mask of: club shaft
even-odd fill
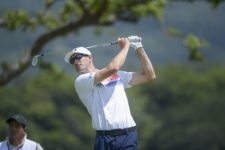
[[[118,42],[113,42],[104,44],[94,45],[86,47],[85,48],[89,49],[93,48],[100,47],[108,46],[118,44]]]
[[[118,44],[117,40],[116,42],[115,42],[108,43],[95,45],[84,47],[88,49],[99,47],[103,47],[113,45]],[[69,51],[58,51],[60,52],[55,52],[43,53],[35,56],[39,56],[37,57],[41,56],[50,55],[63,54]]]
[[[53,55],[60,54],[64,54],[69,51],[59,51],[57,52],[44,53],[36,55],[35,55],[32,60],[32,65],[35,66],[37,65],[38,59],[40,57],[47,55]],[[118,41],[113,42],[109,43],[95,45],[84,47],[88,49],[99,47],[103,47],[107,46],[114,45],[118,44]],[[131,42],[141,42],[142,38],[141,40],[141,37],[134,36],[130,36],[129,38],[128,36],[128,40]]]
[[[113,45],[118,44],[118,41],[116,41],[114,42],[108,43],[95,45],[84,47],[88,49],[99,47],[103,47]],[[42,56],[49,55],[64,54],[69,51],[61,51],[57,52],[43,53],[35,56],[38,56],[36,57]],[[134,38],[131,37],[129,40],[129,36],[128,39],[130,42],[141,42],[142,39],[140,37]]]

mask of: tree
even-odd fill
[[[158,150],[212,150],[210,149],[223,150],[225,147],[225,134],[225,120],[224,116],[225,112],[224,90],[225,90],[224,66],[221,65],[216,67],[212,66],[205,69],[201,68],[191,69],[186,66],[168,66],[157,71],[158,73],[158,80],[139,86],[127,89],[131,111],[137,124],[140,150],[147,150],[151,149]],[[1,102],[0,109],[0,140],[4,140],[6,135],[6,126],[5,119],[15,113],[22,113],[28,120],[28,137],[40,143],[45,149],[70,150],[84,150],[93,148],[95,132],[91,125],[91,119],[86,109],[80,100],[71,83],[72,78],[63,71],[59,71],[56,67],[51,69],[41,70],[39,75],[30,77],[31,78],[16,83],[16,89],[12,86],[0,87],[0,98]]]
[[[195,69],[191,69],[186,66],[179,67],[171,66],[166,69],[161,70],[157,80],[152,84],[148,84],[142,87],[139,94],[147,99],[144,106],[141,108],[149,115],[140,128],[140,135],[144,142],[142,144],[140,149],[169,150],[177,149],[182,150],[209,150],[214,149],[221,150],[225,148],[224,139],[225,139],[224,132],[225,131],[224,124],[225,120],[223,116],[224,111],[225,101],[220,98],[224,97],[225,86],[222,86],[225,82],[223,75],[225,72],[222,66],[219,66],[205,69],[197,67]]]
[[[117,21],[124,21],[132,23],[136,22],[142,17],[150,14],[159,20],[163,17],[163,12],[166,5],[167,0],[131,0],[127,1],[115,0],[102,0],[98,1],[92,0],[68,0],[63,3],[59,12],[52,8],[59,0],[45,0],[45,5],[43,9],[37,12],[33,15],[29,14],[29,12],[25,10],[8,10],[1,16],[0,21],[0,27],[5,29],[14,31],[15,29],[30,30],[35,30],[41,27],[45,29],[41,35],[37,38],[26,52],[17,63],[14,64],[2,63],[2,69],[0,75],[0,87],[6,84],[18,76],[28,68],[33,56],[39,53],[44,46],[49,42],[53,40],[57,37],[63,36],[80,29],[86,26],[108,26],[112,25]],[[198,50],[202,46],[201,41],[199,38],[193,35],[188,35],[186,41],[187,46],[191,49],[190,54],[192,59],[201,59],[201,55]],[[217,6],[224,0],[205,0],[206,2],[210,2],[213,6]],[[173,35],[179,36],[182,34],[173,28],[169,28],[168,32]],[[184,0],[183,1],[191,2],[194,0]],[[175,1],[177,0],[170,0]]]
[[[28,122],[28,136],[32,139],[39,142],[46,149],[73,150],[75,146],[77,150],[90,149],[93,144],[94,131],[91,127],[91,120],[89,115],[87,111],[79,99],[77,94],[74,91],[73,85],[71,83],[71,78],[62,71],[52,68],[53,69],[42,70],[39,75],[32,78],[28,79],[24,82],[17,82],[16,85],[17,88],[11,87],[4,87],[0,88],[0,98],[2,103],[0,106],[0,129],[1,127],[0,134],[2,135],[0,141],[4,140],[7,135],[6,130],[7,125],[5,121],[7,117],[17,113],[23,114],[27,118]]]

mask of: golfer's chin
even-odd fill
[[[76,72],[77,72],[81,74],[88,73],[88,71],[80,68],[76,68]]]
[[[81,71],[82,73],[82,68],[78,67],[75,67],[76,72],[80,73]]]

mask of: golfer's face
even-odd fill
[[[19,139],[24,137],[26,133],[24,127],[20,124],[14,120],[12,120],[11,122],[10,120],[9,127],[9,135],[10,139],[18,139],[19,137]]]
[[[75,59],[74,62],[74,66],[76,71],[80,73],[86,73],[90,64],[91,60],[91,57],[86,55],[84,55],[78,59]]]

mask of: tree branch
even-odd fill
[[[33,56],[39,53],[46,43],[53,39],[62,34],[65,34],[73,30],[79,29],[78,28],[79,24],[81,24],[80,22],[76,24],[72,23],[71,23],[64,26],[51,31],[43,34],[36,40],[30,50],[27,51],[27,52],[21,59],[18,63],[11,65],[6,64],[4,65],[8,67],[2,71],[0,75],[0,86],[2,86],[6,84],[24,71],[30,66],[31,62]]]
[[[80,19],[76,21],[72,21],[54,29],[46,32],[39,36],[36,41],[32,44],[31,48],[27,50],[26,54],[18,61],[18,63],[10,65],[8,64],[2,64],[2,70],[0,74],[0,86],[2,86],[6,84],[18,76],[23,72],[30,66],[32,59],[33,56],[36,55],[41,52],[42,48],[50,41],[62,35],[64,35],[81,28],[90,25],[107,25],[112,24],[116,21],[115,20],[113,20],[102,22],[101,18],[109,7],[109,0],[102,0],[98,1],[99,5],[98,9],[94,12],[89,8],[87,8],[92,6],[87,5],[82,1],[78,0],[77,3],[83,11],[83,15]],[[140,18],[133,17],[133,16],[127,7],[124,6],[122,9],[118,9],[114,12],[115,18],[117,20],[127,21],[134,22],[138,20]],[[146,2],[146,0],[136,0],[138,1],[134,1],[134,3],[130,3],[129,7],[138,5],[138,4],[142,3],[142,4]],[[7,25],[7,20],[0,18],[0,27],[8,26]],[[48,4],[46,9],[47,9],[53,4],[49,3],[51,4]],[[192,0],[180,0],[183,1],[192,2]],[[214,0],[203,0],[207,2]],[[225,0],[218,0],[216,1],[222,2]],[[177,0],[169,0],[172,1],[179,1]]]
[[[71,22],[64,25],[55,29],[42,34],[37,39],[33,44],[32,46],[27,52],[21,59],[18,63],[11,65],[5,64],[6,68],[3,68],[3,69],[0,75],[0,86],[2,86],[6,84],[12,80],[23,72],[30,66],[32,59],[33,56],[38,54],[47,43],[52,40],[59,36],[67,34],[80,28],[85,26],[94,24],[98,24],[100,19],[98,19],[102,16],[103,12],[101,8],[107,7],[107,3],[103,3],[99,10],[100,11],[98,11],[90,17],[91,16],[86,16],[90,14],[91,13],[85,13],[85,15],[79,20],[75,22]],[[107,2],[107,0],[103,1],[106,2]]]

